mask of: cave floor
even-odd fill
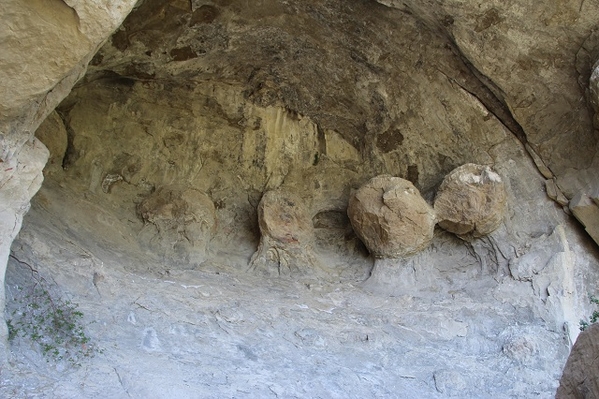
[[[42,189],[25,221],[21,235],[14,245],[7,275],[7,313],[16,310],[19,288],[35,284],[31,266],[58,288],[63,296],[78,304],[90,343],[97,350],[94,356],[82,358],[77,367],[63,361],[47,361],[27,338],[13,339],[11,362],[0,371],[0,397],[13,398],[365,398],[373,397],[398,398],[550,398],[557,387],[566,348],[561,334],[549,330],[531,316],[526,304],[497,300],[497,294],[509,284],[490,277],[479,281],[475,288],[450,292],[429,290],[418,295],[390,295],[373,290],[364,285],[372,259],[357,259],[352,266],[361,272],[339,273],[329,278],[265,278],[246,271],[250,254],[240,244],[238,252],[215,251],[211,259],[191,270],[181,265],[167,265],[125,246],[121,248],[84,235],[86,221],[79,215],[79,226],[58,213],[81,206],[64,196],[59,209],[50,207],[45,199],[60,198],[61,193]],[[333,256],[325,261],[338,262]]]

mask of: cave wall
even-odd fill
[[[365,16],[359,29],[352,27],[352,8],[307,5],[303,6],[265,2],[249,7],[234,2],[221,5],[180,2],[148,2],[118,30],[108,45],[98,53],[88,79],[106,71],[135,80],[167,80],[182,75],[193,85],[219,77],[227,82],[240,85],[245,96],[264,107],[277,104],[309,117],[322,129],[335,131],[360,151],[379,158],[379,163],[396,162],[398,168],[422,170],[425,157],[418,155],[384,156],[374,155],[375,146],[393,145],[398,127],[411,122],[412,128],[437,129],[434,125],[422,126],[417,115],[408,114],[406,104],[396,103],[382,79],[401,81],[401,87],[418,84],[429,88],[429,79],[403,65],[426,64],[424,52],[438,54],[435,70],[425,71],[430,77],[441,72],[454,85],[475,98],[523,144],[546,180],[548,195],[564,206],[573,198],[572,210],[592,235],[597,236],[597,208],[593,203],[598,188],[594,178],[599,167],[597,156],[597,133],[593,126],[593,85],[590,81],[599,46],[592,13],[586,12],[597,7],[596,2],[537,5],[524,14],[516,3],[490,3],[480,7],[458,4],[381,2],[414,18],[408,24],[419,24],[429,28],[403,31],[392,20],[398,14],[369,3],[357,3],[353,9],[362,9]],[[429,99],[416,94],[403,100],[411,105]],[[444,50],[432,50],[428,35],[439,36],[436,47],[445,46]],[[389,36],[393,31],[405,39],[400,43]],[[248,27],[258,20],[262,25],[257,29]],[[401,149],[387,148],[387,152],[402,153]],[[330,33],[339,31],[353,32],[338,36]],[[253,63],[238,63],[249,56]],[[336,52],[326,51],[327,47],[339,48]],[[318,92],[311,87],[328,88]],[[430,180],[425,188],[435,186]]]
[[[174,186],[179,191],[190,187],[208,195],[216,206],[218,226],[245,225],[230,241],[237,242],[255,231],[255,208],[263,192],[283,186],[300,194],[310,206],[311,218],[324,211],[345,212],[350,190],[376,174],[386,173],[410,179],[430,200],[445,174],[465,162],[492,164],[502,158],[496,148],[506,145],[518,149],[519,143],[476,98],[449,79],[444,71],[468,73],[463,61],[448,48],[444,39],[424,28],[415,18],[381,6],[365,4],[354,10],[333,6],[292,9],[257,13],[262,28],[253,19],[238,21],[245,11],[235,4],[215,11],[215,19],[194,22],[202,7],[195,11],[148,1],[129,19],[96,56],[87,76],[57,109],[63,123],[56,135],[62,143],[66,134],[70,145],[56,156],[65,169],[54,177],[78,181],[93,193],[106,193],[105,201],[133,210],[156,190]],[[171,46],[190,47],[200,41],[207,50],[182,61]],[[163,31],[158,42],[151,39],[155,33],[148,20],[176,17],[179,25],[163,20],[162,24],[175,28]],[[378,19],[378,30],[354,31],[330,25],[348,20],[369,27]],[[332,29],[338,29],[335,41],[318,50]],[[270,36],[278,37],[277,49],[264,37],[266,28]],[[372,43],[367,50],[376,55],[357,55],[364,49],[361,41]],[[379,57],[384,49],[384,61],[369,64],[367,57]],[[322,23],[317,16],[324,12],[337,13]],[[313,26],[310,34],[297,34],[304,26]],[[397,32],[391,39],[380,34],[381,30]],[[225,36],[228,45],[224,49],[211,41],[221,42]],[[221,228],[215,235],[223,238],[229,234]],[[203,32],[219,31],[209,36]]]
[[[468,162],[493,165],[510,184],[510,212],[491,242],[475,244],[472,249],[482,260],[490,256],[491,271],[532,285],[534,294],[543,300],[533,312],[560,331],[565,324],[570,343],[577,336],[577,315],[586,307],[584,293],[591,288],[575,266],[593,263],[586,255],[573,256],[570,247],[581,248],[585,245],[559,205],[550,201],[545,194],[546,180],[553,181],[553,161],[532,149],[543,147],[525,132],[545,129],[526,125],[511,113],[511,100],[498,95],[498,89],[474,67],[454,40],[431,19],[369,2],[357,2],[350,8],[330,2],[319,5],[265,2],[249,7],[242,2],[213,5],[184,2],[144,1],[94,57],[88,71],[44,129],[49,145],[58,149],[55,163],[63,167],[47,170],[49,182],[76,187],[106,209],[119,209],[126,222],[115,237],[128,237],[165,262],[178,262],[178,267],[195,269],[218,251],[239,252],[249,258],[257,243],[256,208],[262,194],[270,189],[283,189],[298,195],[305,202],[316,227],[328,212],[344,215],[350,191],[378,173],[408,178],[431,202],[443,177],[454,168]],[[322,248],[348,261],[356,255],[355,236],[336,234],[326,229],[317,228]],[[400,276],[373,277],[383,283],[382,291],[407,289]],[[191,208],[190,190],[203,197],[203,209]],[[432,283],[445,272],[437,267],[426,271]],[[593,130],[580,128],[592,142]],[[585,147],[592,159],[594,144]],[[580,163],[587,158],[566,156]],[[556,119],[546,124],[557,129]],[[580,117],[589,116],[586,105]]]
[[[492,276],[513,279],[516,286],[530,286],[541,304],[520,298],[556,332],[566,327],[570,344],[576,337],[576,325],[595,275],[592,251],[560,207],[545,198],[545,180],[553,181],[568,199],[581,194],[596,198],[596,133],[592,125],[596,83],[589,85],[597,50],[592,10],[599,9],[597,2],[534,5],[493,2],[482,8],[471,4],[387,2],[386,6],[365,1],[341,5],[334,2],[291,4],[277,1],[208,3],[145,0],[98,52],[97,48],[134,4],[116,10],[99,3],[4,3],[3,17],[12,28],[3,31],[11,50],[1,62],[8,96],[2,105],[2,192],[7,234],[2,242],[5,259],[29,200],[41,183],[40,171],[48,154],[30,134],[81,78],[80,82],[38,133],[51,151],[46,176],[50,184],[65,185],[120,217],[118,232],[101,244],[140,245],[164,260],[178,260],[190,268],[206,259],[205,243],[188,239],[191,234],[213,234],[215,248],[240,250],[250,254],[258,239],[254,210],[264,190],[281,187],[297,193],[306,201],[317,226],[331,212],[342,214],[350,191],[375,174],[386,173],[410,179],[430,201],[444,175],[466,161],[494,165],[509,183],[511,209],[502,229],[490,240],[459,249],[448,237],[441,237],[436,248],[446,246],[456,260],[472,251],[478,263],[490,267]],[[450,273],[439,264],[422,271],[423,284],[451,289],[458,283],[438,283]],[[326,250],[356,256],[336,233],[321,231]],[[187,219],[187,194],[210,198],[198,219]],[[384,284],[399,278],[386,270],[372,289],[396,294],[410,285],[390,286]],[[84,217],[76,221],[108,234],[118,223],[106,216],[104,229]],[[166,193],[156,203],[152,216],[143,205],[155,193]],[[184,231],[161,222],[169,218],[183,222]],[[51,63],[43,62],[66,48],[72,51]],[[18,30],[37,33],[24,45]],[[18,68],[30,64],[32,76]],[[498,299],[504,287],[492,293]]]
[[[593,12],[599,5],[596,1],[584,2],[567,1],[557,3],[521,4],[517,2],[492,1],[477,7],[461,2],[412,2],[380,1],[385,4],[413,13],[444,34],[455,44],[461,54],[468,60],[480,79],[486,82],[497,98],[507,107],[525,135],[525,139],[541,157],[552,172],[561,178],[571,171],[589,168],[595,156],[597,137],[593,129],[592,116],[589,107],[589,78],[599,53],[599,43],[596,31],[596,19]],[[576,189],[575,183],[564,179],[558,182],[569,195]],[[573,157],[570,149],[581,147],[585,149]]]

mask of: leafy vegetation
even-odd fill
[[[18,262],[26,265],[31,269],[33,285],[27,288],[19,287],[14,298],[16,304],[11,313],[7,315],[7,323],[9,331],[9,340],[13,341],[18,337],[30,340],[33,345],[38,347],[40,351],[47,360],[56,362],[65,361],[73,365],[79,365],[82,359],[93,356],[97,351],[97,347],[90,343],[90,339],[86,334],[82,322],[84,314],[78,309],[78,305],[68,300],[63,299],[57,292],[55,284],[50,284],[34,269],[26,263]]]
[[[583,320],[580,321],[580,330],[583,331],[591,324],[596,323],[599,319],[599,310],[594,310],[590,317],[588,322]],[[599,299],[594,296],[590,296],[590,302],[595,305],[599,305]]]

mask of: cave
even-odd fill
[[[0,81],[6,95],[0,101],[0,306],[5,312],[0,324],[0,395],[4,397],[92,398],[318,398],[484,398],[591,397],[598,392],[596,364],[587,365],[582,379],[575,360],[592,351],[599,276],[599,28],[597,0],[529,4],[523,0],[498,1],[292,0],[130,0],[114,4],[106,0],[6,0],[0,7]],[[469,212],[493,204],[491,217],[471,223],[445,215],[453,211]],[[463,192],[463,187],[480,186],[484,180],[488,191]],[[403,219],[424,230],[398,228]],[[375,208],[368,217],[354,203]],[[579,337],[587,349],[572,349]],[[421,208],[407,209],[417,196]],[[360,196],[366,186],[375,199]]]

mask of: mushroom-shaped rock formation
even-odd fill
[[[305,274],[305,265],[318,266],[316,258],[313,253],[314,234],[310,215],[301,198],[294,194],[279,189],[269,191],[264,194],[258,206],[258,216],[261,235],[260,243],[250,262],[250,269],[268,275],[273,276]]]
[[[192,260],[198,260],[205,255],[208,243],[212,237],[216,224],[216,216],[214,204],[206,194],[193,189],[180,189],[172,187],[162,187],[153,192],[140,203],[137,210],[145,225],[140,234],[140,240],[158,254],[168,258]]]
[[[412,183],[404,179],[387,175],[382,175],[373,178],[353,194],[349,200],[348,215],[356,233],[376,258],[397,258],[414,254],[426,247],[432,239],[436,220],[434,211],[421,196],[419,191]]]
[[[440,227],[459,236],[464,239],[481,237],[490,233],[499,227],[504,217],[507,197],[505,187],[501,177],[488,166],[478,165],[469,163],[456,168],[445,177],[437,193],[434,205]]]

